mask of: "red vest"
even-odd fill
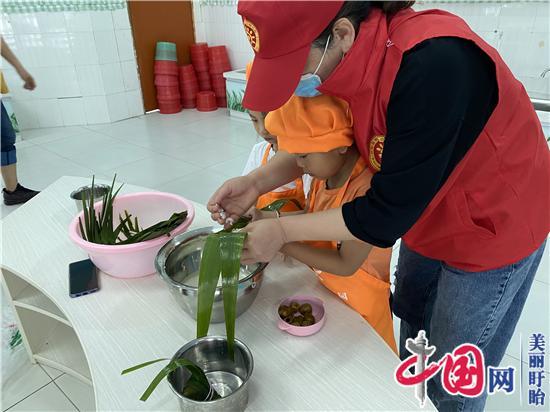
[[[354,45],[341,63],[319,89],[324,93],[342,98],[349,103],[353,114],[356,144],[373,171],[379,171],[386,128],[386,113],[392,87],[404,53],[422,41],[438,37],[458,37],[472,41],[492,59],[496,68],[499,100],[489,120],[474,144],[456,167],[414,225],[402,238],[409,248],[427,257],[443,261],[452,266],[471,271],[484,271],[510,264],[527,256],[537,249],[548,235],[550,227],[550,152],[539,121],[523,86],[513,75],[496,50],[475,34],[462,19],[449,13],[437,10],[418,12],[407,10],[398,13],[389,22],[380,10],[374,10],[362,24]]]

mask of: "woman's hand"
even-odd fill
[[[207,205],[207,208],[211,214],[211,218],[221,224],[226,224],[228,219],[232,219],[233,222],[237,221],[240,216],[245,215],[248,210],[255,204],[260,194],[254,183],[253,179],[248,175],[230,179],[223,184],[214,194],[210,199]]]
[[[36,83],[33,77],[23,68],[21,68],[18,72],[19,75],[24,82],[24,83],[23,87],[28,90],[34,90],[36,87]]]
[[[286,237],[283,228],[279,219],[276,218],[272,219],[264,219],[253,222],[246,226],[243,231],[247,232],[247,236],[244,246],[241,261],[246,264],[251,264],[259,262],[268,262],[272,260],[286,242]]]

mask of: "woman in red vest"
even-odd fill
[[[457,16],[437,10],[414,13],[410,2],[304,1],[257,2],[240,0],[238,10],[256,56],[243,103],[246,108],[266,112],[282,106],[292,94],[308,97],[323,93],[347,100],[352,110],[356,145],[375,174],[368,194],[331,211],[254,222],[247,227],[248,236],[243,256],[245,262],[270,260],[285,243],[309,240],[341,241],[355,239],[380,247],[389,247],[402,237],[393,306],[394,312],[401,320],[400,355],[406,359],[405,340],[423,329],[437,350],[431,361],[467,342],[480,346],[487,365],[498,366],[509,343],[543,253],[550,226],[550,154],[538,120],[524,87],[516,80],[495,49],[482,40]],[[208,206],[214,220],[224,223],[223,215],[234,219],[254,204],[258,196],[298,177],[301,172],[292,158],[280,151],[268,164],[246,176],[229,180],[212,197]],[[428,394],[439,410],[483,410],[487,391],[476,397],[448,394],[437,377],[428,383]]]

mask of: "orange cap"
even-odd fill
[[[326,95],[322,95],[314,97],[299,97],[294,95],[283,106],[267,115],[265,122],[265,127],[269,132],[277,137],[279,149],[283,150],[289,153],[303,153],[328,152],[339,147],[347,147],[352,145],[354,141],[352,116],[347,103],[340,99]]]

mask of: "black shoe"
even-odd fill
[[[5,205],[14,205],[21,204],[26,202],[41,192],[29,189],[22,186],[18,184],[15,190],[11,192],[6,190],[4,187],[3,192],[3,199]]]

